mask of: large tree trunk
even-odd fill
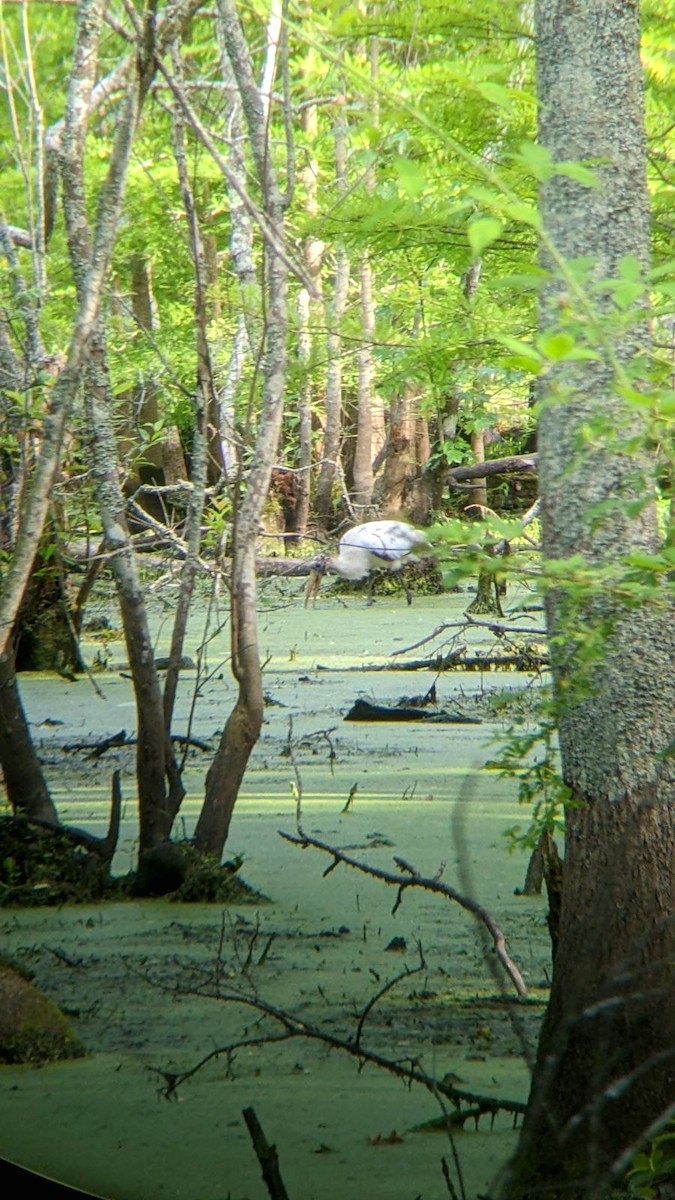
[[[58,817],[32,741],[30,730],[18,689],[11,653],[9,649],[0,656],[0,759],[8,801],[14,811],[57,825]]]
[[[554,592],[548,609],[564,778],[573,802],[567,812],[562,909],[550,1000],[542,1031],[526,1121],[501,1196],[575,1200],[603,1197],[612,1175],[621,1175],[642,1138],[666,1116],[674,1095],[675,1011],[675,761],[666,748],[673,741],[675,625],[672,601],[665,589],[639,611],[621,606],[620,590],[599,582],[588,598]],[[568,260],[590,256],[593,281],[618,277],[619,261],[628,254],[647,266],[649,234],[637,3],[630,2],[539,0],[537,18],[541,140],[556,161],[589,158],[601,184],[592,189],[558,175],[543,187],[544,227],[557,251]],[[631,551],[652,551],[659,545],[649,460],[621,442],[641,433],[642,409],[626,407],[616,383],[625,383],[624,366],[636,360],[646,341],[644,321],[627,330],[619,318],[611,325],[612,292],[600,293],[598,322],[587,308],[573,328],[580,341],[585,335],[600,357],[581,366],[557,368],[548,375],[538,436],[544,551],[550,560],[582,553],[589,567],[615,565],[615,578],[621,578],[621,557]],[[542,326],[549,330],[571,296],[548,251],[542,261],[558,275],[543,297]],[[595,428],[593,451],[580,452],[584,428]],[[600,641],[600,654],[589,653],[595,638]]]

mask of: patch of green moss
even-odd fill
[[[243,861],[239,858],[221,864],[216,858],[200,853],[190,841],[169,842],[155,847],[140,857],[138,870],[127,877],[126,888],[132,896],[165,896],[178,902],[190,903],[261,904],[269,900],[237,877]]]
[[[4,816],[0,818],[0,907],[17,906],[27,907],[90,902],[102,899],[111,899],[120,894],[121,884],[110,876],[108,865],[83,847],[75,845],[65,832],[34,825],[22,817]]]
[[[0,1062],[7,1064],[25,1064],[38,1065],[81,1056],[83,1052],[66,1016],[28,980],[11,966],[0,966]]]

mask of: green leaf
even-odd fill
[[[541,182],[545,182],[551,177],[555,170],[555,166],[551,155],[547,148],[539,144],[526,141],[522,141],[519,145],[519,153],[513,157],[525,166],[532,175]]]
[[[576,162],[560,162],[555,165],[556,174],[562,175],[586,187],[593,188],[597,188],[601,185],[595,173],[580,163]]]
[[[511,95],[505,87],[490,81],[477,84],[477,91],[489,102],[497,105],[503,108],[509,107],[511,103]]]
[[[649,271],[649,278],[654,281],[657,281],[665,276],[671,278],[675,273],[675,260],[672,259]]]
[[[503,231],[503,224],[495,218],[489,217],[482,217],[471,222],[467,229],[468,238],[473,253],[476,257],[500,236]]]
[[[409,196],[414,198],[420,195],[427,185],[426,175],[418,163],[406,158],[401,157],[394,160],[394,166],[398,179],[400,189]]]
[[[634,551],[626,556],[626,561],[628,565],[641,570],[647,570],[651,571],[662,572],[670,570],[672,564],[667,561],[664,555],[649,554],[641,551]]]
[[[501,209],[503,202],[503,197],[501,193],[487,187],[480,185],[474,185],[469,192],[471,198],[488,208],[495,207],[493,208]]]
[[[512,336],[504,334],[497,336],[497,341],[507,349],[517,354],[522,355],[541,364],[541,356],[533,346]]]
[[[541,372],[542,366],[540,362],[523,356],[513,355],[507,355],[499,358],[500,365],[515,370],[537,375]]]
[[[504,210],[513,220],[537,229],[541,229],[541,220],[540,215],[535,206],[524,202],[515,202],[504,205]]]
[[[620,309],[624,311],[628,309],[638,300],[646,294],[643,283],[632,283],[626,282],[615,287],[613,293],[615,302]]]
[[[633,256],[623,256],[619,262],[618,269],[620,277],[624,280],[632,282],[641,282],[643,278],[643,274],[641,265],[638,259]]]
[[[508,335],[501,335],[495,339],[511,353],[500,360],[502,365],[533,374],[537,374],[543,369],[543,361],[542,357],[533,346]]]
[[[575,349],[576,344],[574,339],[571,334],[562,332],[550,334],[544,334],[537,339],[537,347],[546,358],[553,361],[559,361],[570,357],[570,353]]]
[[[675,412],[675,392],[671,391],[668,391],[659,399],[658,408],[659,415],[666,416],[672,416]]]

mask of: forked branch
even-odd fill
[[[462,894],[439,878],[422,877],[410,864],[400,858],[393,859],[404,876],[369,865],[351,857],[333,846],[307,834],[298,826],[297,835],[279,831],[281,837],[293,844],[305,849],[311,847],[318,849],[331,856],[333,861],[324,871],[326,875],[342,864],[397,888],[397,896],[392,911],[396,912],[401,903],[405,889],[416,888],[437,893],[458,904],[482,923],[491,935],[496,955],[513,984],[518,996],[525,997],[528,993],[521,974],[507,952],[505,936],[490,913],[480,903]]]

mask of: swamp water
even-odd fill
[[[343,865],[325,875],[333,860],[315,849],[300,850],[278,835],[295,832],[298,785],[306,832],[373,866],[396,872],[395,856],[481,902],[500,925],[530,994],[516,1009],[530,1045],[535,1046],[550,960],[543,899],[517,897],[527,864],[523,854],[508,855],[503,831],[528,816],[517,806],[515,785],[483,770],[505,721],[489,698],[499,691],[537,685],[516,673],[444,673],[436,678],[439,707],[483,720],[481,724],[355,723],[343,719],[358,696],[383,705],[426,692],[436,676],[431,671],[367,670],[447,651],[452,630],[391,660],[464,612],[467,596],[381,599],[370,609],[356,596],[343,601],[324,595],[307,611],[298,595],[267,587],[260,619],[260,648],[266,664],[267,718],[236,808],[226,854],[243,856],[242,878],[270,900],[236,905],[185,905],[163,900],[43,909],[2,910],[3,946],[71,1016],[87,1057],[41,1069],[0,1067],[0,1155],[111,1200],[264,1200],[268,1194],[241,1113],[251,1106],[276,1150],[290,1200],[439,1200],[449,1195],[440,1161],[445,1159],[459,1191],[448,1134],[434,1129],[442,1107],[434,1095],[306,1036],[264,1043],[285,1029],[247,1002],[255,998],[348,1042],[361,1021],[361,1045],[392,1059],[415,1063],[431,1077],[454,1076],[459,1089],[524,1102],[529,1087],[522,1042],[511,1018],[512,989],[471,915],[441,896],[408,889],[395,913],[396,890]],[[122,875],[135,865],[134,749],[113,750],[95,760],[62,747],[134,729],[134,710],[121,642],[110,641],[108,670],[95,676],[100,696],[85,678],[21,677],[22,695],[63,822],[105,832],[112,769],[121,767],[125,810],[115,870]],[[174,730],[197,737],[214,746],[234,700],[226,627],[212,637],[197,700],[194,670],[183,675]],[[486,1191],[514,1144],[513,1118],[503,1113],[457,1130],[455,1140],[468,1199]],[[178,821],[189,836],[199,809],[210,754],[193,748],[184,770],[188,793]],[[169,628],[164,596],[155,598],[158,653],[165,653]],[[170,1080],[220,1049],[246,1042],[230,1053],[217,1054],[174,1092]],[[196,619],[187,652],[195,658],[204,628]],[[398,975],[402,979],[363,1015],[373,997]],[[489,633],[472,630],[472,646],[493,644]],[[83,646],[91,661],[101,646],[94,641]],[[241,1004],[214,997],[240,994]]]

